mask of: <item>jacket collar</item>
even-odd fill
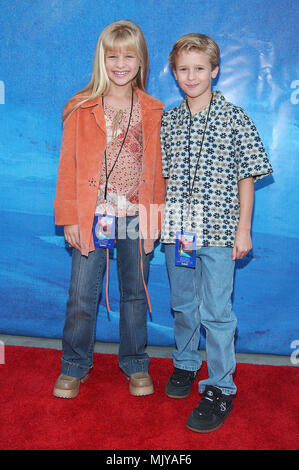
[[[151,96],[146,92],[142,90],[135,86],[134,90],[136,93],[138,97],[141,107],[154,110],[157,109],[162,110],[165,106],[165,104],[164,104],[159,100]],[[89,108],[94,107],[99,105],[102,106],[102,97],[100,96],[92,100],[88,101],[84,103],[79,107],[84,108]]]
[[[137,88],[135,88],[139,101],[141,107],[142,121],[143,152],[147,147],[150,138],[155,128],[161,121],[161,117],[162,111],[165,106],[161,101],[157,99],[152,97],[147,93]]]
[[[141,109],[142,119],[143,145],[144,151],[146,147],[153,128],[159,123],[161,116],[161,112],[165,105],[159,100],[150,96],[147,92],[143,91],[136,87],[134,89],[138,97]],[[102,97],[100,96],[92,100],[86,102],[81,105],[80,108],[89,108],[90,112],[94,117],[99,128],[104,132],[106,132],[106,128],[104,112],[102,105]]]
[[[134,89],[138,97],[141,107],[153,110],[162,110],[165,106],[166,105],[159,100],[151,96],[146,92],[136,87]]]

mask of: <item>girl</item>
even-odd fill
[[[160,141],[159,134],[163,103],[149,96],[145,91],[148,68],[148,54],[144,35],[137,25],[129,21],[117,21],[105,27],[98,40],[90,83],[73,97],[65,108],[64,125],[58,174],[55,207],[55,224],[64,226],[65,239],[73,247],[71,279],[62,344],[63,349],[61,374],[55,384],[53,393],[55,397],[74,398],[79,392],[80,382],[85,382],[92,366],[98,303],[102,290],[102,282],[109,256],[106,242],[112,243],[116,240],[117,262],[120,292],[120,341],[118,357],[119,365],[129,380],[131,394],[136,396],[153,394],[153,385],[148,372],[149,358],[145,351],[147,335],[147,295],[146,286],[149,268],[149,254],[153,249],[154,240],[158,238],[161,222],[159,210],[164,201],[165,191],[161,168]],[[115,233],[107,235],[114,227]]]

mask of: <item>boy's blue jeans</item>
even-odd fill
[[[196,267],[192,268],[175,266],[175,244],[164,244],[171,291],[171,306],[174,312],[174,332],[176,348],[173,352],[173,362],[175,367],[196,372],[201,366],[202,361],[199,349],[200,335],[200,325],[204,326],[206,333],[206,350],[209,378],[199,382],[199,392],[202,393],[207,385],[212,385],[221,388],[223,393],[230,394],[236,394],[236,387],[232,378],[236,365],[234,345],[234,338],[237,320],[232,310],[232,303],[231,298],[233,289],[234,267],[235,263],[232,259],[232,249],[221,247],[201,247],[196,254]]]
[[[96,248],[87,257],[82,255],[79,251],[73,248],[71,281],[66,311],[66,318],[63,333],[62,346],[63,352],[61,373],[72,377],[81,378],[88,373],[93,364],[93,358],[96,323],[99,299],[102,292],[103,279],[106,268],[106,248]],[[138,234],[139,228],[134,217],[116,218],[116,239],[117,261],[120,295],[120,341],[118,357],[119,365],[126,375],[148,370],[149,358],[145,351],[147,339],[147,300],[142,277]],[[144,279],[147,283],[149,268],[149,257],[142,251]]]

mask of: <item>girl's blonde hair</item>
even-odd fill
[[[195,50],[206,53],[209,56],[211,65],[213,70],[219,65],[220,55],[220,51],[219,47],[215,41],[210,37],[203,34],[197,33],[190,33],[183,36],[177,40],[173,46],[172,50],[169,55],[169,62],[172,69],[175,70],[176,68],[176,57],[182,52],[189,52]]]
[[[137,74],[132,83],[132,86],[136,86],[142,90],[145,90],[148,72],[149,62],[147,44],[143,33],[138,25],[128,20],[121,20],[112,23],[103,29],[98,39],[94,59],[92,73],[90,81],[88,85],[74,95],[71,100],[79,101],[65,114],[64,121],[70,116],[70,114],[83,104],[107,93],[109,89],[110,83],[106,70],[105,63],[105,54],[109,51],[123,48],[135,52],[141,63]]]

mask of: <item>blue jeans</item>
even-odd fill
[[[72,377],[81,378],[88,373],[93,364],[93,359],[96,323],[99,299],[102,292],[102,287],[106,266],[106,249],[96,247],[87,257],[82,255],[79,251],[73,248],[72,259],[72,272],[62,342],[62,364],[61,373]],[[120,295],[120,341],[118,359],[120,368],[128,375],[139,372],[148,370],[149,358],[145,351],[147,339],[147,300],[142,277],[140,252],[139,247],[139,235],[138,218],[132,217],[116,218],[116,239],[117,261]],[[148,279],[149,265],[149,258],[142,249],[143,270],[145,283]]]
[[[236,387],[232,378],[236,365],[234,345],[234,338],[237,321],[232,309],[232,303],[231,298],[233,289],[234,265],[231,248],[215,247],[201,247],[196,254],[196,267],[192,268],[175,266],[175,244],[165,244],[165,252],[171,290],[171,306],[174,312],[174,332],[176,348],[173,352],[173,358],[174,366],[181,369],[196,371],[201,367],[202,361],[199,349],[200,335],[200,325],[204,326],[206,333],[206,350],[209,378],[199,382],[199,392],[202,393],[207,385],[218,386],[225,394],[236,394]]]

